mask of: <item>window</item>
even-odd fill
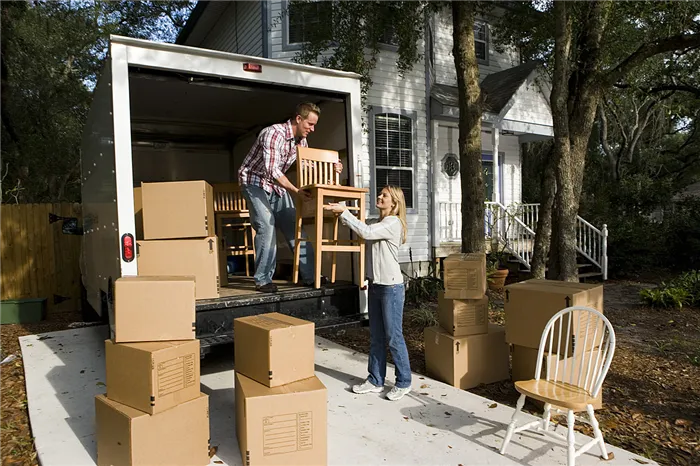
[[[393,46],[398,48],[398,38],[396,32],[396,28],[393,26],[388,26],[383,32],[378,41],[381,44]]]
[[[309,2],[299,1],[290,1],[288,11],[288,44],[300,44],[308,41],[312,38],[320,37],[321,39],[332,40],[332,23],[331,19],[332,7],[332,3],[324,1]]]
[[[379,113],[374,115],[374,141],[375,163],[375,187],[378,194],[384,186],[391,185],[400,187],[404,193],[406,204],[409,209],[414,207],[413,184],[413,174],[414,129],[413,119],[404,115],[393,113]]]
[[[476,21],[474,24],[475,48],[477,60],[482,61],[488,61],[488,27],[486,23]]]

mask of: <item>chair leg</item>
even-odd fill
[[[336,251],[332,251],[331,272],[331,283],[335,283],[336,279],[337,255]],[[333,240],[334,240],[333,244],[337,246],[338,236],[338,230],[339,220],[337,216],[334,221]]]
[[[250,266],[248,254],[249,247],[248,240],[247,228],[245,227],[243,228],[244,246],[245,250],[244,255],[246,266],[246,276],[249,277],[250,275]]]
[[[575,416],[573,410],[568,410],[567,415],[568,434],[567,435],[567,466],[575,466],[575,459],[576,455],[575,442],[574,430]]]
[[[601,457],[606,460],[608,459],[608,455],[602,433],[599,427],[599,424],[594,414],[594,410],[593,406],[589,404],[587,407],[587,411],[592,428],[593,427],[595,439],[598,441],[598,445],[601,453]]]
[[[323,241],[323,223],[324,219],[323,202],[323,196],[318,195],[316,208],[315,229],[315,248],[314,252],[315,266],[315,276],[314,287],[318,290],[321,286],[322,261]]]
[[[551,417],[551,404],[547,403],[545,403],[544,408],[542,419],[541,429],[544,431],[548,431],[550,419]]]
[[[499,454],[505,454],[506,448],[509,443],[510,442],[516,427],[516,418],[518,414],[522,409],[525,403],[526,396],[521,394],[516,404],[515,410],[512,416],[510,424],[508,426],[507,432],[502,446]]]
[[[299,270],[300,250],[301,236],[302,226],[303,220],[298,211],[297,213],[295,229],[295,245],[294,250],[293,273],[293,282],[294,284],[298,283]]]

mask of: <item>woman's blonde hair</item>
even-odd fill
[[[405,198],[401,188],[394,186],[386,186],[382,189],[386,189],[389,193],[394,204],[390,212],[390,215],[394,215],[398,217],[401,222],[403,231],[401,243],[406,243],[407,237],[407,231],[406,208]]]

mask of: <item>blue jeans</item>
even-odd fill
[[[275,193],[269,193],[257,186],[249,185],[242,185],[242,192],[246,200],[250,213],[252,225],[256,233],[254,242],[255,254],[255,272],[254,279],[256,284],[261,286],[272,282],[272,278],[275,272],[277,248],[276,228],[279,228],[292,252],[294,252],[296,211],[290,194],[286,191],[281,197]],[[302,282],[306,283],[314,281],[314,258],[312,246],[307,242],[302,242],[300,248],[300,273]]]
[[[368,369],[369,375],[368,379],[374,386],[383,386],[385,381],[387,362],[386,349],[387,343],[395,364],[396,381],[395,385],[399,388],[406,388],[411,386],[411,372],[409,358],[402,327],[405,292],[404,284],[388,285],[373,285],[369,286],[368,306],[370,333],[370,345]]]

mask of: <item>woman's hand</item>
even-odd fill
[[[343,213],[347,208],[346,206],[338,203],[329,203],[328,205],[324,205],[324,210],[332,211],[333,212],[338,215]]]

